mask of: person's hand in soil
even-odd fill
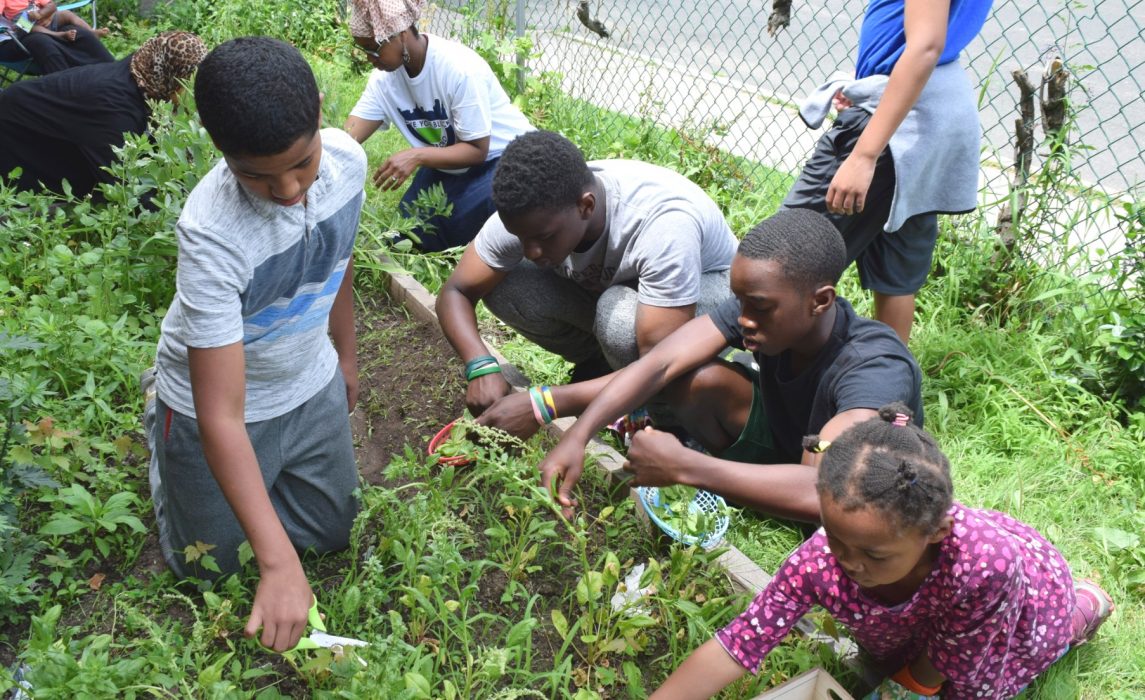
[[[694,451],[688,449],[671,433],[656,430],[649,426],[635,433],[632,438],[632,442],[627,454],[627,461],[623,466],[624,470],[633,474],[632,485],[639,486],[666,486],[681,483],[679,475],[680,470],[688,459],[697,455]]]
[[[478,424],[497,428],[523,440],[530,438],[536,433],[540,426],[533,414],[532,402],[527,392],[512,392],[497,400],[483,412],[479,416],[476,420]]]
[[[249,638],[261,632],[258,639],[262,645],[279,652],[293,648],[305,632],[309,610],[313,599],[313,593],[299,561],[295,558],[294,562],[285,564],[280,568],[266,568],[262,569],[250,617],[244,630],[244,635]]]
[[[374,184],[382,190],[392,190],[400,187],[420,165],[421,148],[409,148],[391,155],[375,172],[373,179]]]
[[[572,490],[582,474],[584,466],[584,444],[577,445],[575,441],[562,440],[545,458],[538,467],[541,474],[541,486],[551,494],[555,491],[555,499],[562,510],[563,517],[570,520],[578,503],[572,496]]]
[[[466,394],[466,405],[471,415],[480,417],[491,406],[500,399],[511,393],[512,389],[501,373],[496,372],[478,377],[468,383]],[[531,419],[531,408],[529,408],[530,414]]]

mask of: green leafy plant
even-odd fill
[[[46,524],[40,528],[39,534],[54,537],[62,537],[80,533],[87,535],[88,541],[103,558],[109,557],[113,549],[121,551],[130,546],[130,538],[123,535],[121,526],[134,533],[141,534],[147,531],[136,514],[140,505],[138,497],[130,492],[115,493],[104,501],[96,497],[79,483],[59,489],[56,494],[43,495],[39,500],[52,505],[56,509]]]
[[[1145,513],[1135,512],[1133,521],[1137,526],[1137,531],[1133,532],[1111,527],[1097,527],[1094,531],[1103,549],[1114,560],[1114,567],[1111,573],[1124,581],[1125,585],[1140,596],[1145,596],[1145,543],[1139,533],[1145,532]]]

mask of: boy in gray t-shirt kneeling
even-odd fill
[[[493,200],[498,210],[481,229],[439,294],[437,310],[445,336],[467,364],[467,407],[477,416],[511,389],[491,363],[478,332],[474,308],[482,298],[491,312],[530,340],[574,364],[572,383],[599,377],[630,364],[682,324],[714,308],[729,296],[727,275],[737,243],[717,204],[699,187],[680,174],[662,167],[633,160],[586,161],[576,145],[551,131],[533,131],[517,137],[506,147],[493,182]]]
[[[328,551],[345,547],[357,508],[353,492],[358,483],[348,417],[358,395],[352,285],[352,251],[363,199],[366,159],[360,145],[339,129],[320,130],[320,98],[311,69],[294,46],[266,37],[245,37],[220,44],[201,64],[193,87],[201,121],[224,158],[195,186],[178,221],[177,291],[163,322],[154,373],[145,373],[145,425],[152,450],[151,483],[163,554],[179,576],[210,576],[201,555],[210,555],[224,574],[238,569],[238,547],[249,541],[261,576],[245,633],[277,651],[294,647],[304,630],[313,595],[297,554],[304,550]]]

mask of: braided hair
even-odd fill
[[[825,450],[819,468],[817,490],[821,495],[827,494],[846,511],[872,507],[890,516],[900,528],[914,528],[926,533],[935,532],[951,505],[953,494],[949,462],[931,435],[912,422],[912,410],[898,402],[881,407],[878,417],[853,425]],[[818,436],[808,436],[805,445],[818,443]]]

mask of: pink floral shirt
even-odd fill
[[[925,652],[937,670],[947,678],[942,693],[944,700],[1009,697],[1018,693],[1067,649],[1071,638],[1070,616],[1075,604],[1072,576],[1062,556],[1034,529],[1002,513],[968,508],[956,502],[949,511],[954,520],[952,533],[943,540],[933,569],[909,601],[891,607],[866,596],[856,583],[847,577],[830,551],[822,528],[801,546],[781,565],[775,578],[734,621],[715,636],[731,656],[751,672],[756,672],[767,653],[785,637],[795,621],[817,603],[851,631],[858,643],[891,672]]]

